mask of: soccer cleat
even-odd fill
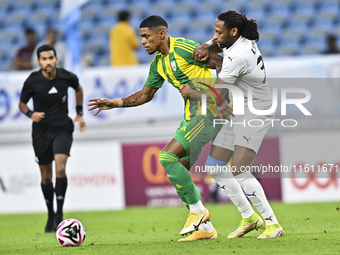
[[[55,218],[53,215],[53,217],[49,217],[47,223],[45,227],[45,233],[52,233],[56,231],[56,227]]]
[[[261,217],[255,213],[253,215],[247,218],[243,219],[242,220],[238,227],[234,232],[230,233],[228,237],[229,239],[236,238],[240,238],[244,236],[246,234],[253,230],[257,230],[261,227],[263,226],[263,221]]]
[[[190,212],[187,219],[185,224],[183,228],[180,232],[181,235],[184,235],[190,233],[194,231],[198,231],[200,224],[205,222],[209,220],[210,218],[210,214],[207,208],[206,210],[202,213],[195,213],[191,211]]]
[[[55,216],[55,220],[56,228],[63,220],[63,214],[61,213],[62,214],[56,213]]]
[[[277,224],[269,225],[266,226],[266,230],[259,236],[257,237],[258,239],[271,238],[279,237],[284,235],[284,233],[283,229],[278,222]]]
[[[203,230],[199,229],[199,230],[194,232],[189,236],[185,238],[180,239],[177,241],[193,241],[203,239],[217,239],[217,232],[215,228],[211,233],[205,232]]]

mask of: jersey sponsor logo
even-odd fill
[[[54,94],[58,93],[57,89],[54,87],[52,87],[48,93],[49,94]]]
[[[234,58],[235,57],[232,57],[228,56],[228,59],[230,59],[231,63]]]
[[[171,66],[174,72],[175,70],[176,72],[176,65],[175,61],[173,61],[171,62]]]

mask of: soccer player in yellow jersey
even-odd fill
[[[92,106],[89,110],[97,110],[94,115],[98,114],[101,110],[106,110],[118,107],[130,107],[142,105],[150,101],[166,80],[179,91],[184,99],[185,103],[184,118],[174,136],[159,154],[159,159],[166,172],[169,179],[176,189],[179,196],[190,211],[185,224],[179,234],[184,235],[193,232],[190,236],[180,239],[180,241],[188,241],[200,239],[217,239],[217,233],[210,221],[210,213],[202,203],[200,194],[188,171],[198,158],[204,145],[218,134],[220,127],[214,127],[213,122],[216,112],[215,104],[208,104],[205,115],[200,114],[202,106],[200,101],[190,97],[190,91],[198,91],[201,80],[214,87],[214,76],[209,68],[216,69],[219,73],[223,59],[215,53],[211,52],[209,59],[204,62],[197,62],[192,57],[193,50],[200,44],[182,38],[174,38],[169,36],[167,22],[160,16],[152,15],[143,20],[140,25],[139,33],[142,38],[141,42],[147,52],[156,55],[150,66],[149,74],[144,86],[141,90],[124,98],[112,99],[90,99],[88,106]],[[219,94],[225,91],[216,89]]]

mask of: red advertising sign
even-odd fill
[[[123,150],[123,166],[124,172],[125,192],[126,206],[138,205],[161,206],[167,206],[182,205],[182,201],[177,195],[176,190],[168,179],[166,172],[160,163],[158,157],[159,153],[166,143],[145,143],[143,144],[125,144],[122,146]],[[198,176],[194,175],[193,179],[201,194],[203,203],[208,201],[209,191],[204,179],[203,176]],[[209,146],[204,148],[204,155],[200,159],[200,164],[204,164],[209,151]]]

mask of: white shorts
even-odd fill
[[[235,145],[240,146],[248,148],[252,150],[257,154],[257,153],[268,130],[273,124],[275,113],[268,115],[261,116],[251,113],[246,106],[244,115],[238,115],[231,118],[231,121],[223,125],[219,132],[213,140],[211,145],[213,145],[234,151]]]

